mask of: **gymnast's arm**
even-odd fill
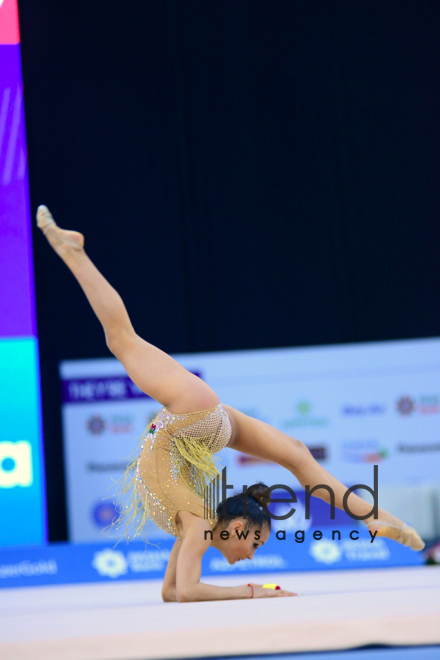
[[[184,526],[185,538],[176,540],[172,550],[166,571],[162,591],[162,597],[165,602],[186,602],[224,600],[234,599],[279,597],[297,595],[284,590],[264,589],[262,585],[252,584],[252,590],[248,584],[234,587],[221,587],[200,583],[202,558],[210,544],[210,536],[205,541],[205,531],[211,531],[211,527],[207,521],[189,513]]]
[[[182,539],[176,539],[171,552],[165,574],[162,589],[162,598],[164,602],[176,602],[176,576],[177,560],[182,543]]]
[[[176,578],[176,601],[182,602],[207,601],[252,598],[252,589],[247,584],[234,587],[221,587],[200,583],[202,558],[211,543],[204,539],[204,531],[212,529],[206,520],[194,516],[190,524],[185,528],[185,537],[178,552]]]

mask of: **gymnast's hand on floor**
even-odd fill
[[[253,588],[253,598],[265,598],[282,597],[297,596],[298,594],[281,589],[275,589],[263,588],[263,586],[258,584],[250,583]]]

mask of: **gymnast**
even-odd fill
[[[225,447],[276,463],[289,470],[304,488],[326,483],[333,491],[336,506],[343,510],[343,497],[348,489],[317,462],[304,443],[219,401],[217,394],[202,380],[189,372],[170,356],[136,334],[121,297],[97,269],[84,251],[83,234],[59,228],[46,206],[38,206],[37,223],[52,247],[75,276],[103,327],[108,348],[122,364],[132,381],[143,391],[164,406],[144,432],[140,453],[127,469],[133,499],[124,515],[137,522],[136,532],[141,531],[148,518],[176,538],[167,566],[162,589],[162,600],[182,602],[296,596],[292,592],[264,587],[254,583],[231,587],[213,586],[200,581],[202,557],[210,545],[217,548],[231,565],[252,556],[269,539],[271,522],[267,507],[266,485],[259,483],[248,490],[247,514],[244,518],[243,494],[230,497],[207,518],[203,498],[205,485],[219,474],[212,456]],[[350,511],[364,521],[372,533],[392,539],[415,550],[422,550],[425,544],[415,530],[383,509],[378,508],[378,517],[374,519],[370,504],[351,491],[347,503]],[[314,495],[330,503],[329,490],[318,489]]]

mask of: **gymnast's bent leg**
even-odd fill
[[[37,224],[42,230],[51,246],[64,261],[78,281],[103,327],[108,348],[123,365],[130,378],[144,392],[173,412],[178,413],[187,413],[214,407],[219,403],[219,398],[205,382],[187,370],[169,355],[137,335],[132,325],[124,304],[120,296],[98,270],[84,251],[84,236],[78,232],[63,230],[57,226],[46,206],[39,206],[37,214]]]
[[[324,484],[330,487],[334,494],[334,502],[336,507],[343,509],[344,498],[347,488],[316,461],[305,444],[298,440],[293,438],[264,422],[253,418],[228,406],[224,406],[234,418],[236,429],[235,438],[229,447],[238,451],[279,464],[289,470],[298,480],[303,487],[307,485],[312,489],[316,486]],[[422,550],[425,544],[415,530],[405,524],[399,519],[383,509],[379,508],[377,520],[373,519],[372,506],[352,491],[348,496],[346,504],[351,513],[360,516],[366,516],[364,521],[373,535],[376,531],[378,536],[385,536],[410,547],[415,550]],[[313,495],[331,504],[331,494],[327,489],[321,488],[314,491]]]

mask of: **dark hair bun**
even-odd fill
[[[270,501],[270,497],[271,493],[267,491],[268,489],[267,485],[262,482],[253,485],[248,488],[248,495],[254,499],[259,505],[263,506],[267,506]]]
[[[271,529],[271,518],[270,513],[266,507],[270,500],[271,491],[264,483],[260,482],[249,487],[246,492],[247,498],[246,515],[244,504],[245,493],[241,493],[230,497],[220,502],[217,508],[218,523],[224,527],[231,521],[245,516],[249,527],[260,527],[265,524]]]

